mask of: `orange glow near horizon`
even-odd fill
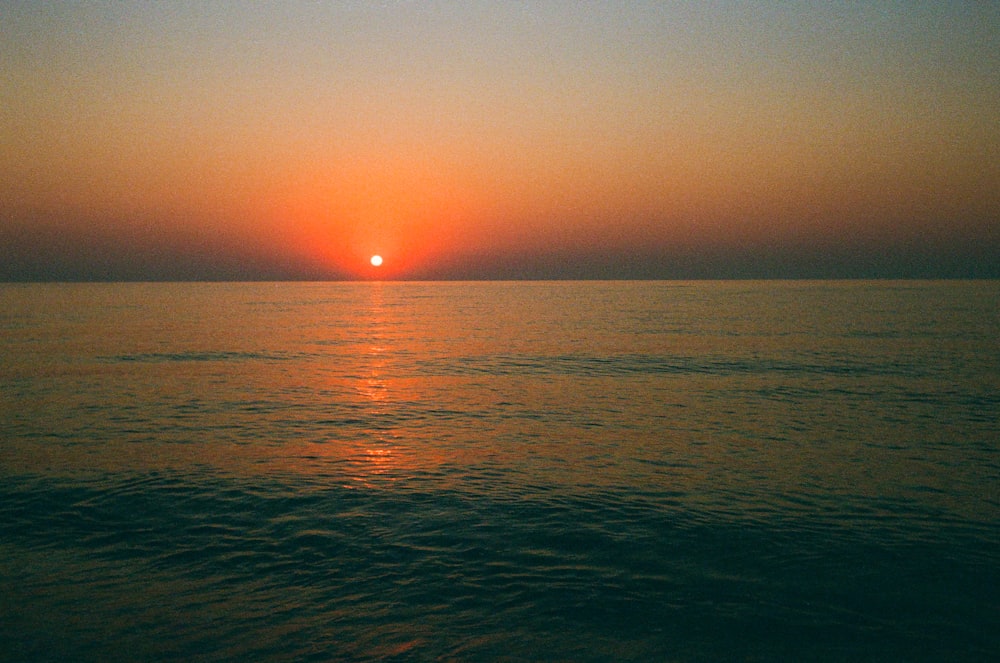
[[[477,202],[467,178],[458,176],[454,167],[419,158],[408,159],[398,155],[385,155],[314,166],[294,177],[296,184],[285,195],[282,204],[272,213],[289,232],[289,239],[308,260],[351,278],[370,278],[375,271],[380,278],[397,278],[450,250],[449,243],[456,230],[469,224],[481,202]],[[372,265],[373,254],[382,257],[382,265]]]

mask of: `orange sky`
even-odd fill
[[[0,96],[0,279],[514,278],[1000,276],[1000,8],[991,3],[594,3],[367,3],[209,4],[95,2],[51,5],[5,3],[0,9]],[[367,261],[374,252],[387,259],[377,271]]]

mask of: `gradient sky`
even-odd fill
[[[1000,277],[1000,2],[845,2],[772,2],[0,2],[0,280],[161,279],[933,277]],[[376,271],[367,260],[376,252],[386,259]]]

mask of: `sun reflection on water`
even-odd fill
[[[353,480],[367,484],[375,477],[392,479],[397,466],[397,458],[389,439],[393,434],[393,427],[390,421],[392,402],[390,396],[389,383],[385,376],[392,353],[388,332],[389,323],[384,302],[383,284],[377,283],[372,285],[367,320],[367,333],[370,340],[364,359],[368,373],[359,386],[358,391],[366,404],[366,413],[370,429],[358,441],[360,448],[354,457],[353,469],[356,473]]]

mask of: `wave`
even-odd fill
[[[143,363],[186,362],[234,362],[257,361],[282,361],[297,360],[309,357],[306,353],[294,352],[256,352],[234,351],[189,351],[185,352],[140,353],[126,354],[99,357],[98,359],[110,362],[138,362]]]
[[[627,354],[603,356],[583,355],[507,355],[468,356],[438,360],[421,360],[414,362],[415,370],[423,373],[447,375],[490,374],[500,375],[541,374],[592,376],[615,376],[671,374],[691,374],[727,376],[745,374],[819,375],[832,376],[894,376],[917,377],[927,371],[913,364],[865,361],[840,358],[825,362],[813,362],[759,358],[737,359],[721,357],[694,357],[648,354]]]

